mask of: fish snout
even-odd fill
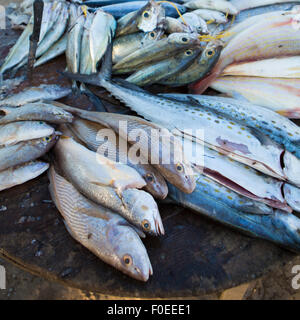
[[[154,218],[155,226],[156,235],[161,236],[162,236],[166,233],[165,232],[162,221],[161,217],[159,216]]]

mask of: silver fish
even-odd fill
[[[146,66],[140,69],[131,75],[126,79],[127,81],[137,85],[142,86],[149,85],[155,83],[159,83],[162,79],[170,77],[175,74],[180,73],[190,66],[202,50],[202,47],[198,47],[184,50],[183,52],[180,52],[174,56],[156,63]]]
[[[225,97],[203,95],[181,94],[161,94],[165,97],[192,104],[198,104],[199,107],[206,107],[226,116],[234,119],[237,121],[243,121],[247,126],[259,131],[268,136],[278,143],[284,145],[285,149],[294,154],[300,159],[300,131],[298,126],[287,118],[282,116],[275,112],[263,107],[234,99]]]
[[[42,138],[48,136],[52,135],[54,132],[54,128],[42,121],[22,121],[18,122],[14,122],[6,124],[0,125],[0,147],[16,144],[20,142],[25,141]]]
[[[165,179],[172,183],[185,192],[191,193],[195,187],[195,182],[193,176],[193,171],[189,163],[184,159],[182,147],[181,143],[166,129],[137,117],[103,112],[92,112],[70,107],[61,104],[55,103],[55,105],[60,106],[67,111],[84,119],[100,123],[100,124],[112,129],[125,139],[128,139],[128,133],[130,134],[131,130],[136,133],[136,129],[140,134],[140,140],[134,142],[138,152],[143,155],[149,162],[152,165],[163,175]],[[112,84],[112,92],[116,93],[118,89],[125,94],[126,89],[117,84]],[[163,150],[167,150],[170,149],[170,154],[164,154]],[[125,122],[128,126],[128,130],[121,124]],[[155,159],[152,162],[153,154]],[[121,97],[121,94],[116,97]]]
[[[5,147],[0,148],[0,171],[5,170],[11,167],[17,166],[36,159],[42,156],[50,150],[55,144],[58,138],[58,134],[54,134],[54,135],[35,140],[27,141]]]
[[[103,144],[102,138],[106,138],[101,136],[101,131],[99,131],[107,128],[97,123],[77,118],[68,126],[72,132],[92,150],[106,156],[111,160],[124,163],[137,170],[144,179],[147,184],[144,188],[156,198],[161,199],[166,198],[168,191],[166,182],[160,173],[148,163],[147,159],[142,159],[141,162],[136,164],[132,158],[130,153],[128,153],[130,146],[124,139],[119,136],[116,137],[115,141],[110,141],[109,139]]]
[[[72,153],[71,158],[69,153],[64,146],[64,141],[59,141],[54,151],[63,172],[66,176],[79,191],[93,201],[118,213],[128,220],[129,222],[148,233],[156,235],[164,234],[164,230],[162,224],[157,205],[151,195],[143,191],[131,188],[121,191],[102,183],[103,177],[98,180],[99,173],[94,171],[95,167],[91,167],[85,163],[86,161],[78,153],[79,161],[73,162],[72,157],[77,154]],[[68,139],[61,139],[64,140],[71,140],[70,138]],[[97,180],[101,182],[99,184]]]
[[[35,178],[39,176],[43,173],[49,168],[49,164],[39,161],[34,161],[19,166],[10,168],[0,172],[0,191],[5,190],[24,183]]]
[[[38,87],[31,87],[24,90],[16,94],[11,95],[7,97],[0,101],[0,106],[19,106],[41,100],[55,100],[60,99],[70,94],[71,90],[70,88],[62,87],[59,85],[49,85],[43,84]]]
[[[69,113],[61,109],[50,104],[42,103],[38,102],[24,105],[17,108],[5,107],[0,107],[0,124],[5,124],[18,121],[46,121],[52,123],[58,123],[73,122],[73,116]]]
[[[118,20],[118,25],[116,33],[116,36],[120,36],[122,35],[134,33],[140,31],[146,32],[150,32],[159,29],[159,30],[163,29],[163,26],[165,18],[165,12],[162,6],[158,4],[153,0],[150,0],[146,5],[134,13],[130,13]]]
[[[111,211],[92,202],[79,193],[68,181],[55,172],[52,166],[49,173],[50,184],[49,188],[52,198],[63,217],[66,226],[72,237],[92,252],[102,260],[131,277],[138,280],[147,281],[149,277],[153,272],[151,264],[146,250],[138,235],[126,220]]]

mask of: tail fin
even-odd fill
[[[103,81],[108,81],[111,79],[112,71],[112,43],[111,41],[108,45],[105,55],[103,59],[101,69],[99,73],[97,73],[89,75],[79,74],[75,74],[67,72],[61,72],[61,74],[69,78],[70,79],[90,84],[97,86],[101,86],[103,85]]]
[[[197,82],[189,86],[190,89],[192,93],[197,94],[202,94],[210,85],[218,76],[219,74],[218,72],[214,72],[208,75],[204,78]]]

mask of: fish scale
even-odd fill
[[[115,213],[90,201],[82,195],[66,180],[57,173],[52,166],[49,175],[50,184],[49,188],[52,198],[63,217],[66,226],[71,236],[87,248],[103,261],[111,265],[126,274],[138,280],[147,281],[149,277],[153,272],[151,264],[146,250],[134,228],[124,219]],[[132,259],[132,264],[128,266],[123,262],[129,257]]]

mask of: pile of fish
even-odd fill
[[[0,191],[7,189],[26,182],[39,176],[49,168],[49,164],[38,159],[47,153],[55,144],[60,134],[52,125],[69,122],[73,122],[73,116],[69,113],[51,104],[39,102],[40,98],[45,98],[58,99],[69,94],[71,90],[62,88],[56,85],[43,85],[36,88],[32,88],[21,93],[7,97],[0,101]]]
[[[164,229],[157,202],[167,199],[246,233],[272,241],[291,250],[300,252],[300,221],[295,212],[300,212],[300,128],[288,118],[300,118],[300,58],[299,1],[267,0],[201,0],[151,1],[95,0],[69,1],[44,1],[41,30],[37,46],[35,67],[43,64],[64,53],[66,58],[66,70],[61,73],[72,81],[72,89],[54,85],[43,85],[3,98],[0,102],[0,191],[33,179],[47,170],[50,182],[49,188],[53,201],[63,217],[67,229],[74,238],[105,262],[137,280],[147,281],[153,272],[146,248],[140,239],[147,235],[164,236]],[[85,93],[101,102],[95,95],[98,86],[139,116],[83,110],[54,101],[71,94]],[[27,63],[34,20],[32,16],[27,26],[0,68],[0,75],[13,74]],[[153,94],[143,88],[155,84],[167,88],[189,86],[191,94],[169,93]],[[220,96],[201,95],[209,87],[221,92]],[[47,159],[51,164],[39,159],[51,149]]]

